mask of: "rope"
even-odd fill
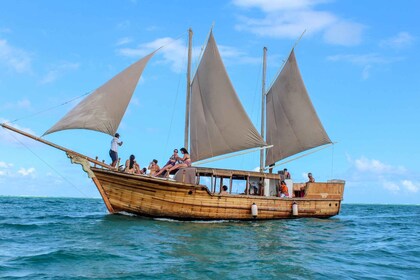
[[[291,159],[290,160],[278,163],[272,166],[266,167],[265,166],[264,170],[275,168],[274,167],[282,165],[296,160],[314,153],[324,149],[332,145],[336,144],[336,142],[332,143],[330,143],[317,149],[307,153]]]
[[[191,165],[196,166],[204,164],[211,162],[222,160],[228,158],[234,157],[250,153],[264,149],[270,148],[274,145],[268,145],[270,146],[259,147],[255,148],[245,151],[232,154],[214,158],[209,159],[195,162]]]
[[[33,114],[29,115],[19,118],[16,119],[7,123],[11,124],[21,120],[25,119],[41,114],[52,110],[67,104],[73,101],[81,98],[91,93],[92,92],[88,92],[81,95],[70,100],[64,102],[64,103],[57,105],[54,106],[37,112]]]
[[[26,145],[21,141],[13,134],[8,131],[9,134],[19,143],[29,151],[42,162],[52,170],[60,177],[74,188],[85,197],[89,197],[87,195],[78,188],[69,180],[65,177],[57,170],[52,166],[45,161]]]
[[[173,106],[170,122],[169,130],[167,140],[165,146],[165,150],[169,149],[168,148],[169,141],[171,137],[171,131],[174,117],[176,110],[177,107],[176,106],[179,94],[182,77],[180,72],[178,82],[175,99]],[[182,63],[184,64],[185,60],[185,55]],[[186,51],[188,52],[188,47],[186,47]],[[179,39],[178,37],[177,41]],[[189,42],[185,43],[188,44],[188,43]]]

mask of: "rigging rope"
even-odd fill
[[[42,162],[52,170],[60,177],[74,188],[85,197],[89,197],[87,195],[78,188],[69,180],[65,177],[56,169],[47,162],[44,160],[39,156],[31,149],[21,141],[12,133],[8,131],[7,131],[14,139],[29,151]]]
[[[176,110],[177,107],[176,106],[179,94],[182,77],[180,72],[178,82],[175,99],[173,105],[173,107],[170,122],[169,130],[165,146],[165,150],[169,149],[168,148],[169,141],[171,137],[171,131],[174,117]],[[185,59],[185,55],[184,58],[182,62],[182,65],[184,65]],[[188,49],[186,46],[186,50],[188,53]],[[185,43],[188,44],[188,43],[189,42]],[[188,148],[187,146],[186,148]]]
[[[324,149],[328,147],[337,143],[338,142],[332,142],[334,143],[330,143],[317,149],[299,156],[283,162],[278,163],[272,166],[266,167],[265,166],[264,170],[271,169],[277,166],[278,166],[294,161],[298,159],[309,155]]]
[[[67,104],[73,101],[81,98],[91,93],[90,91],[79,96],[64,102],[64,103],[59,104],[54,106],[37,112],[30,115],[25,116],[20,118],[18,118],[12,121],[9,121],[10,124],[14,123],[23,119],[25,119],[41,114],[52,110]]]

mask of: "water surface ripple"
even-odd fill
[[[305,219],[253,222],[232,222],[228,221],[206,222],[185,222],[161,219],[157,220],[125,215],[108,215],[101,200],[91,199],[0,197],[0,278],[5,279],[239,279],[420,279],[420,206],[382,205],[343,205],[341,215],[328,219]]]

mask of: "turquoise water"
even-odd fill
[[[5,279],[239,279],[420,279],[420,206],[374,205],[343,205],[341,215],[328,219],[306,219],[254,222],[181,222],[169,220],[156,220],[124,215],[108,215],[101,200],[92,199],[0,197],[0,278]]]

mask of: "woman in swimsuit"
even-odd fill
[[[179,150],[175,149],[173,154],[165,165],[158,172],[151,176],[156,176],[156,177],[160,175],[164,172],[170,169],[175,165],[176,165],[178,157],[178,151]]]
[[[190,167],[192,162],[191,161],[190,156],[188,152],[185,148],[181,148],[180,150],[183,155],[184,155],[183,158],[178,157],[178,161],[181,162],[175,165],[171,168],[170,168],[168,172],[170,173],[173,170],[181,168]]]

